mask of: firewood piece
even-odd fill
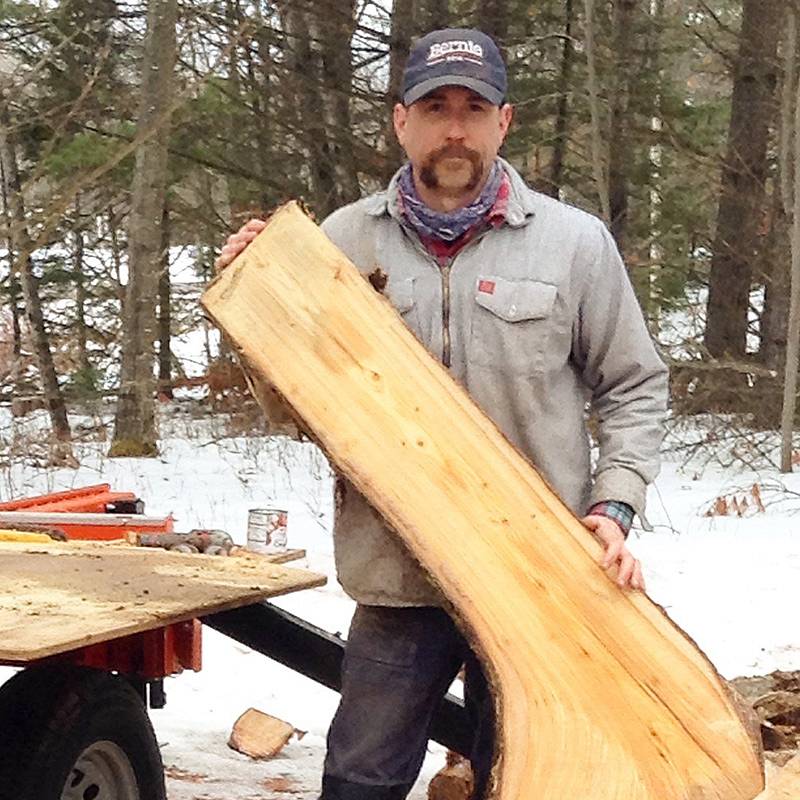
[[[463,629],[484,662],[498,706],[498,750],[491,797],[500,800],[750,800],[764,788],[761,766],[755,747],[713,667],[688,638],[644,594],[620,589],[599,566],[602,548],[436,360],[429,355],[382,296],[294,203],[274,213],[263,233],[209,286],[202,303],[234,344],[254,383],[272,385],[291,405],[334,462],[390,524],[448,597]]]
[[[449,750],[446,759],[446,765],[434,776],[428,787],[428,800],[470,800],[474,787],[473,774],[469,760],[459,754]]]
[[[279,719],[251,707],[239,717],[234,725],[228,742],[228,746],[250,757],[258,760],[271,758],[278,754],[291,738],[295,730],[293,726]]]
[[[785,724],[800,725],[800,693],[785,691],[775,691],[762,696],[753,704],[763,719]]]

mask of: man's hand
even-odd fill
[[[216,271],[220,272],[232,262],[265,227],[267,223],[263,220],[257,219],[250,219],[235,233],[229,236],[225,244],[222,248],[219,257],[215,260],[214,265]]]
[[[645,585],[640,563],[630,552],[625,543],[625,537],[617,523],[607,517],[599,515],[590,515],[583,518],[582,522],[599,540],[605,548],[605,553],[601,563],[603,568],[607,570],[616,564],[618,568],[617,582],[620,587],[629,586],[634,589],[645,590]]]

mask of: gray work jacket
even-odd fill
[[[508,162],[502,162],[512,183],[505,222],[467,244],[448,265],[441,267],[404,223],[397,204],[396,175],[387,189],[335,211],[321,228],[365,275],[379,268],[388,278],[384,293],[425,348],[448,366],[451,373],[508,438],[522,452],[575,513],[582,516],[594,502],[611,499],[626,502],[643,516],[647,484],[657,475],[667,394],[667,372],[653,345],[616,245],[603,223],[591,215],[529,189]],[[338,481],[334,541],[338,577],[346,592],[361,604],[397,606],[441,604],[441,597],[404,545],[350,483]],[[599,458],[592,477],[585,414],[588,399],[598,420]]]

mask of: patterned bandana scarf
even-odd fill
[[[414,183],[411,165],[407,164],[399,176],[398,183],[401,203],[406,220],[421,238],[432,238],[447,242],[453,242],[474,226],[490,212],[496,200],[498,192],[503,181],[503,170],[499,162],[495,160],[486,183],[480,195],[469,205],[451,212],[439,212],[429,208],[419,197]]]

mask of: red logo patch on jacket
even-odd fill
[[[480,280],[478,284],[478,291],[482,293],[493,295],[495,291],[496,283],[490,280]]]

